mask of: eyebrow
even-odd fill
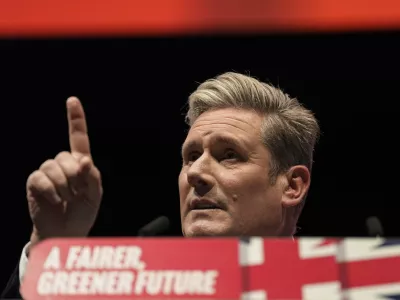
[[[239,147],[237,148],[243,147],[243,143],[242,143],[237,139],[233,137],[227,136],[217,136],[211,140],[213,140],[215,142],[224,144],[233,146],[234,147]]]
[[[218,136],[213,137],[210,139],[214,142],[232,146],[232,147],[237,148],[243,148],[244,144],[234,137],[228,136],[222,136],[218,135]],[[196,148],[197,147],[201,147],[201,143],[198,142],[198,140],[192,140],[188,142],[183,144],[181,149],[182,155],[183,156],[186,149]]]

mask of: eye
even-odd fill
[[[197,152],[192,152],[188,154],[187,159],[188,162],[193,162],[197,160],[201,155],[201,153]]]
[[[229,150],[226,150],[223,156],[223,159],[226,160],[230,160],[239,159],[239,155],[233,150],[231,149],[227,149]]]

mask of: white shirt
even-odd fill
[[[28,258],[26,254],[26,251],[30,243],[27,243],[23,249],[19,263],[19,276],[20,284],[22,283],[23,277],[25,274],[28,261]]]

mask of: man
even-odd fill
[[[293,236],[309,187],[314,147],[319,134],[319,126],[313,114],[280,90],[250,77],[235,73],[226,73],[216,78],[206,81],[189,97],[189,110],[186,118],[191,128],[182,148],[183,165],[179,178],[181,221],[183,234],[187,237],[210,236]],[[31,174],[27,182],[27,195],[29,210],[33,225],[30,241],[23,250],[20,263],[6,290],[6,296],[14,297],[24,273],[30,250],[40,241],[52,237],[86,237],[94,223],[102,199],[102,187],[100,173],[92,161],[84,111],[78,99],[73,97],[67,100],[70,147],[70,152],[63,152],[42,164],[39,169]]]

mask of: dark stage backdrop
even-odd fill
[[[65,101],[70,94],[80,97],[86,110],[94,159],[103,175],[105,193],[99,216],[91,234],[98,236],[124,236],[135,235],[138,228],[159,215],[167,215],[172,221],[171,235],[180,235],[179,204],[177,178],[181,166],[180,151],[187,129],[184,123],[185,104],[188,96],[200,82],[227,71],[243,72],[278,85],[313,110],[320,121],[323,134],[316,150],[312,187],[299,225],[302,236],[366,236],[365,219],[375,214],[381,219],[387,235],[399,236],[396,203],[399,199],[397,173],[398,103],[400,33],[374,33],[331,35],[280,35],[236,37],[138,38],[100,39],[0,40],[1,102],[1,124],[2,190],[0,227],[2,256],[1,286],[17,262],[23,245],[28,241],[31,227],[25,196],[25,184],[27,177],[47,159],[68,148],[68,140]]]

